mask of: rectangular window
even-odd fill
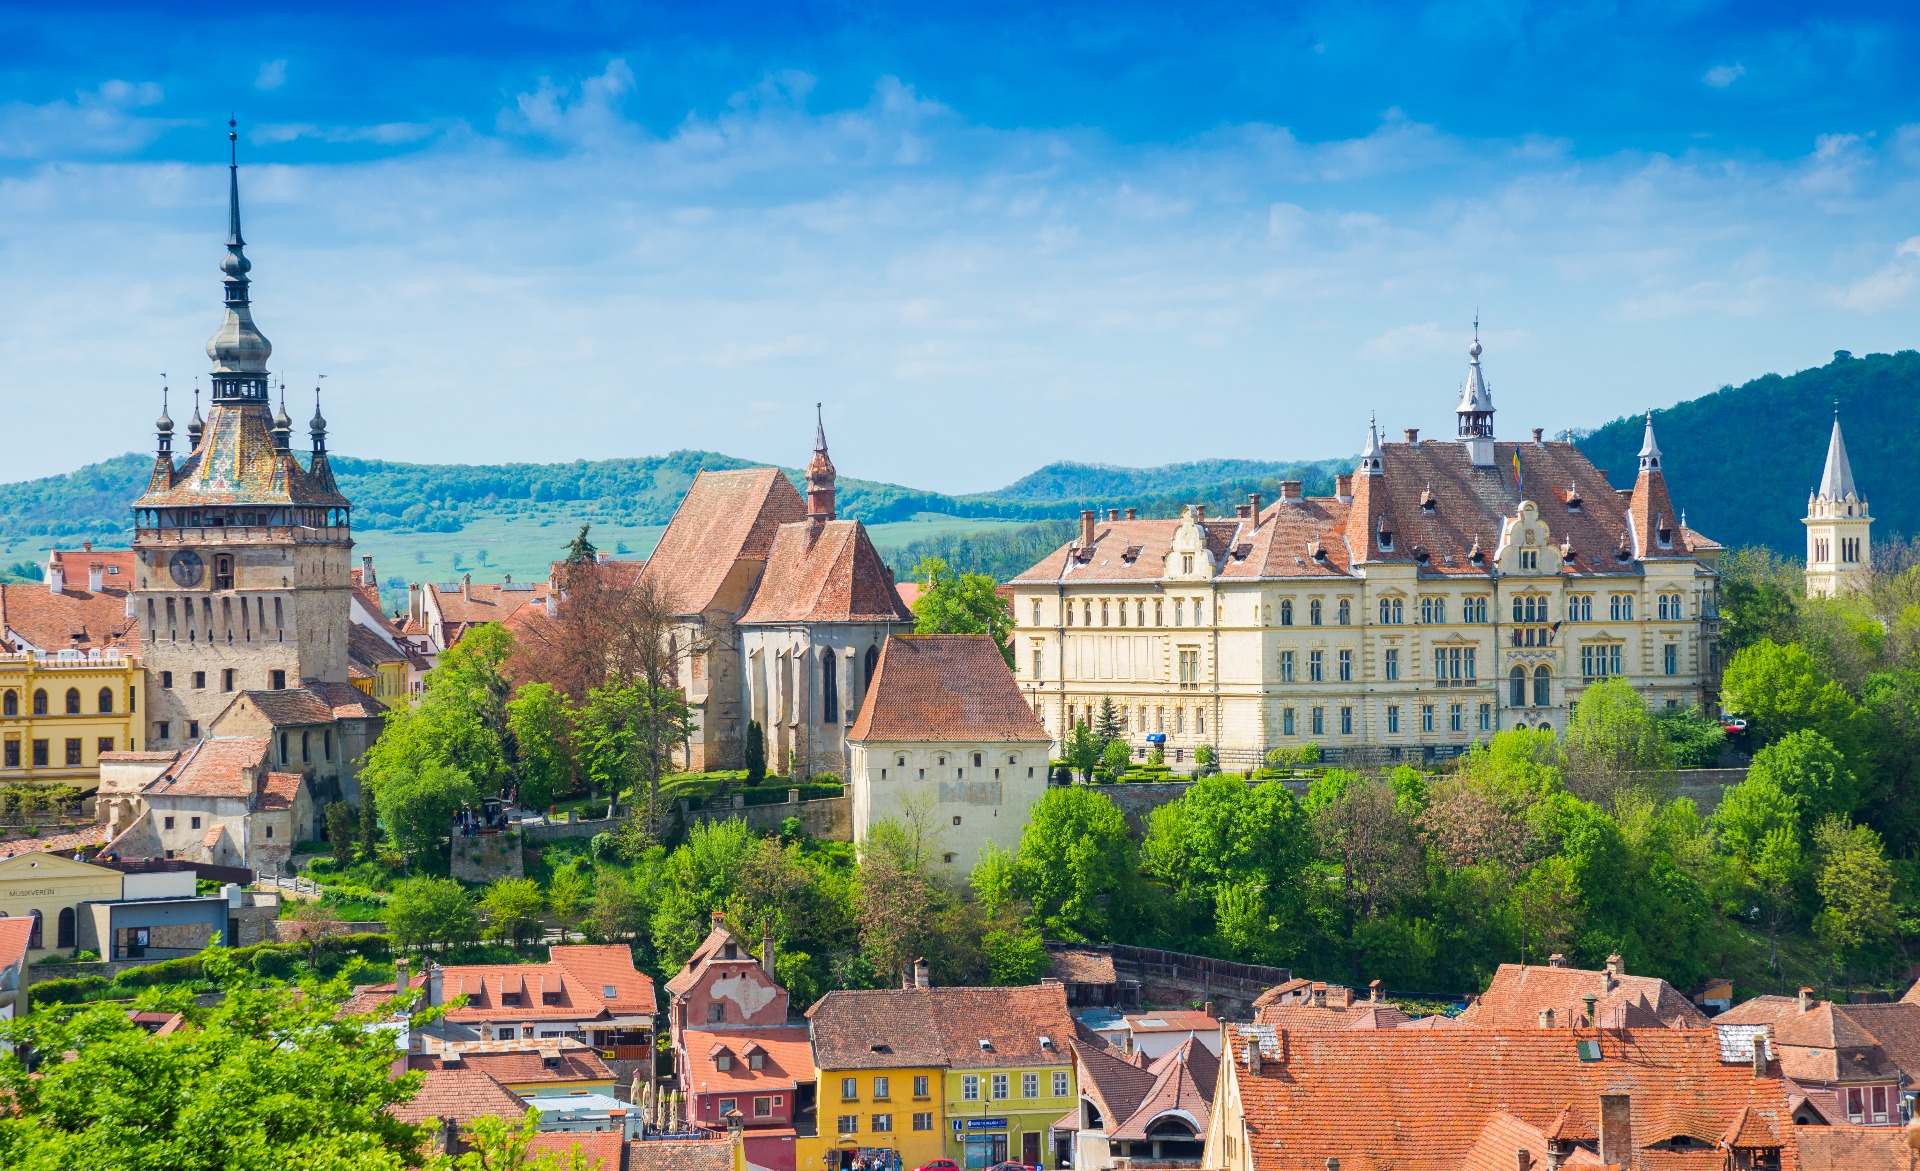
[[[1322,682],[1324,674],[1324,652],[1319,650],[1309,651],[1309,682]]]
[[[170,722],[166,721],[158,721],[155,726],[155,738],[160,741],[167,741],[170,737]]]
[[[163,829],[170,830],[174,828],[175,822],[175,818],[171,816],[167,816],[163,818]]]
[[[66,738],[64,746],[65,762],[67,766],[77,766],[82,764],[82,740],[78,738]]]
[[[966,1101],[980,1101],[980,1079],[978,1075],[962,1075],[962,1099]]]
[[[926,1098],[929,1094],[929,1079],[927,1075],[916,1075],[913,1079],[913,1095],[917,1098]]]
[[[273,690],[281,690],[286,688],[286,674],[284,670],[274,670],[270,672],[270,688]]]
[[[929,1112],[917,1112],[912,1115],[912,1130],[917,1131],[931,1131],[933,1127],[933,1114]]]
[[[1663,647],[1663,657],[1664,673],[1670,676],[1678,674],[1678,648],[1676,644],[1668,643]]]
[[[1622,646],[1618,644],[1611,644],[1608,648],[1609,674],[1617,676],[1622,674]]]
[[[163,671],[160,673],[162,689],[173,689],[173,676],[171,671]]]
[[[1431,733],[1435,731],[1434,705],[1424,703],[1421,707],[1421,730],[1426,733]]]
[[[1341,682],[1352,682],[1352,668],[1353,662],[1351,650],[1342,649],[1338,653],[1338,677]]]
[[[1005,1074],[993,1074],[991,1078],[992,1096],[995,1100],[1007,1099],[1009,1095],[1009,1076]]]
[[[1040,1081],[1038,1073],[1028,1073],[1021,1074],[1021,1097],[1026,1098],[1039,1098],[1039,1085]]]
[[[1450,731],[1455,732],[1464,731],[1463,704],[1453,702],[1450,706]]]
[[[1340,709],[1340,719],[1341,735],[1352,736],[1354,728],[1353,707],[1343,705]]]
[[[7,768],[20,768],[21,762],[20,740],[16,739],[10,739],[4,742],[4,757],[0,757],[0,761]]]
[[[892,1131],[892,1116],[889,1112],[871,1115],[872,1130],[876,1133],[888,1133]]]
[[[47,767],[49,763],[49,751],[50,741],[46,739],[36,739],[32,741],[31,761],[33,767]]]
[[[1195,649],[1184,649],[1179,652],[1179,682],[1182,689],[1192,689],[1199,684],[1199,651]]]
[[[189,818],[189,828],[195,830],[202,829],[201,817],[197,816],[193,816]]]
[[[1289,683],[1294,682],[1295,674],[1295,651],[1288,650],[1280,652],[1280,678],[1282,682]]]
[[[1488,703],[1479,703],[1478,708],[1478,730],[1483,732],[1492,730],[1492,705]]]
[[[841,1101],[858,1101],[858,1082],[856,1077],[846,1077],[841,1080]]]
[[[1036,627],[1042,625],[1041,616],[1041,608],[1042,602],[1038,599],[1032,599],[1031,606],[1032,620],[1031,624]]]
[[[1385,650],[1384,657],[1385,677],[1387,681],[1398,681],[1400,677],[1400,668],[1399,651],[1396,647]]]
[[[1386,729],[1389,734],[1397,734],[1400,729],[1400,709],[1398,705],[1388,705],[1386,709]]]
[[[760,1096],[753,1099],[753,1117],[758,1118],[769,1118],[772,1113],[772,1098],[767,1096]]]
[[[882,1100],[890,1098],[890,1079],[885,1076],[876,1076],[873,1080],[873,1099]]]
[[[231,668],[221,670],[222,692],[232,692],[235,688],[235,670]]]
[[[206,686],[206,673],[203,671],[194,671],[192,674],[192,687],[195,689],[204,689]]]
[[[844,1135],[852,1135],[858,1133],[859,1123],[857,1115],[842,1115],[837,1117],[837,1133]]]
[[[1324,735],[1325,729],[1324,708],[1316,706],[1310,709],[1310,725],[1311,735]]]
[[[1287,707],[1282,709],[1282,734],[1289,737],[1296,734],[1295,721],[1295,708]]]
[[[1031,654],[1031,676],[1034,680],[1039,681],[1044,679],[1043,665],[1044,661],[1044,651],[1042,647],[1036,644],[1033,648]]]
[[[1423,597],[1421,600],[1422,623],[1432,623],[1434,620],[1434,599],[1430,597]]]
[[[1070,1081],[1069,1074],[1064,1071],[1055,1071],[1052,1075],[1052,1095],[1058,1098],[1070,1096]]]
[[[1173,625],[1178,628],[1184,624],[1184,601],[1181,599],[1175,599],[1173,604],[1174,608],[1173,619]]]

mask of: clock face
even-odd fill
[[[204,567],[202,557],[194,550],[182,550],[173,555],[170,564],[170,574],[177,584],[184,587],[192,587],[198,584],[202,579]]]

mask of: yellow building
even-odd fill
[[[920,963],[913,988],[830,993],[809,1011],[818,1077],[818,1136],[799,1140],[796,1171],[845,1171],[864,1155],[869,1165],[880,1152],[895,1152],[904,1171],[944,1158],[976,1170],[1010,1158],[1041,1166],[1054,1164],[1059,1147],[1052,1125],[1077,1107],[1077,1084],[1070,1040],[1074,1031],[1062,984],[1007,988],[930,987]]]
[[[70,785],[88,792],[98,786],[100,753],[141,750],[144,741],[139,708],[143,679],[136,620],[126,616],[126,595],[132,579],[132,553],[88,550],[50,554],[46,583],[0,585],[0,783],[21,782]],[[70,573],[84,563],[83,576]]]

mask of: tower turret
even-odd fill
[[[208,342],[205,350],[213,361],[213,401],[268,401],[268,392],[266,363],[272,352],[271,343],[259,332],[251,317],[248,273],[252,266],[244,252],[237,175],[237,134],[235,120],[229,119],[230,162],[228,255],[222,260],[225,316],[220,327]]]
[[[807,469],[807,516],[811,532],[817,535],[827,522],[836,519],[836,470],[829,456],[820,404],[816,403],[817,420],[815,445],[813,457]]]
[[[1471,464],[1476,467],[1494,467],[1494,408],[1480,363],[1482,349],[1478,336],[1478,322],[1476,317],[1474,340],[1469,349],[1469,369],[1456,410],[1458,438],[1469,450]]]
[[[1376,417],[1370,415],[1367,441],[1359,462],[1358,471],[1360,475],[1383,475],[1382,453]]]
[[[1810,494],[1807,515],[1803,522],[1807,527],[1806,586],[1809,597],[1830,597],[1863,584],[1871,572],[1870,528],[1872,520],[1868,503],[1855,484],[1836,407],[1822,478],[1817,488]]]
[[[171,456],[174,425],[167,408],[168,388],[163,385],[163,409],[156,423],[157,455],[162,458],[170,460]]]

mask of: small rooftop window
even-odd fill
[[[603,986],[603,997],[607,999],[616,999],[618,994],[616,986],[609,984]]]

